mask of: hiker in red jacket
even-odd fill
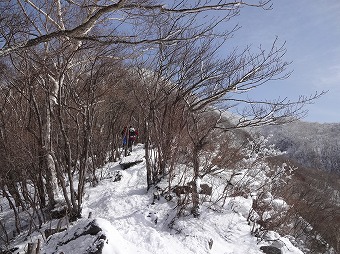
[[[131,126],[130,125],[128,132],[128,147],[130,152],[132,152],[132,147],[134,144],[138,135],[138,131],[136,129]]]

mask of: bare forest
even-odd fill
[[[15,214],[16,232],[6,232],[4,221],[0,221],[1,241],[8,243],[16,235],[26,230],[33,231],[52,218],[67,215],[72,222],[81,217],[82,207],[87,186],[95,186],[101,179],[99,168],[107,162],[121,160],[121,131],[124,126],[133,125],[139,130],[138,142],[144,144],[147,175],[146,181],[148,190],[152,189],[162,180],[166,179],[168,184],[162,194],[169,193],[177,187],[191,183],[190,188],[181,189],[190,197],[181,204],[179,215],[187,209],[194,217],[199,217],[201,204],[199,180],[209,175],[228,174],[228,179],[223,183],[225,190],[218,200],[219,204],[229,195],[248,195],[250,190],[246,183],[233,186],[232,181],[240,174],[236,169],[241,167],[249,154],[261,154],[256,161],[246,165],[257,165],[272,158],[273,171],[263,169],[273,183],[279,183],[278,176],[283,176],[282,168],[294,169],[295,165],[284,166],[274,152],[269,156],[264,152],[261,140],[242,130],[270,124],[280,124],[297,120],[304,116],[304,106],[321,96],[323,92],[305,96],[301,95],[298,100],[269,98],[264,101],[255,101],[243,95],[264,84],[270,85],[270,81],[289,77],[289,59],[285,59],[285,45],[277,38],[270,48],[238,48],[222,51],[222,46],[227,45],[239,28],[230,24],[233,17],[242,14],[242,8],[260,8],[270,12],[271,1],[175,1],[166,4],[157,0],[77,1],[48,0],[26,1],[7,0],[0,3],[0,188],[1,198],[6,199]],[[281,217],[274,223],[263,223],[262,231],[276,228],[288,221]],[[186,165],[184,171],[188,173],[184,179],[178,181],[178,165]],[[336,237],[330,236],[331,246],[339,252],[339,231]],[[28,214],[32,221],[23,224],[20,218],[22,212]],[[291,218],[302,216],[309,221],[300,211],[292,211]],[[258,203],[254,203],[254,209],[258,212],[263,208]],[[250,212],[249,223],[261,223],[261,219],[253,222]],[[227,113],[234,112],[237,116]]]

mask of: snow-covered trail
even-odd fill
[[[86,219],[90,213],[107,237],[103,250],[103,254],[216,254],[261,254],[260,245],[270,245],[272,241],[264,242],[258,242],[256,238],[252,236],[246,218],[252,203],[251,198],[235,197],[228,198],[225,207],[218,212],[207,208],[203,204],[200,218],[194,218],[190,216],[184,216],[174,219],[171,230],[169,225],[175,217],[176,207],[175,198],[171,201],[167,201],[162,197],[158,200],[153,200],[153,191],[147,192],[144,153],[142,145],[137,145],[130,156],[123,158],[123,162],[143,161],[123,171],[118,162],[108,164],[101,169],[103,174],[115,176],[118,171],[123,175],[120,181],[114,181],[114,177],[101,180],[96,187],[88,187],[84,196],[83,211],[83,219],[73,223],[67,231],[56,234],[48,242],[44,242],[43,253],[49,254],[62,252],[69,254],[85,253],[89,246],[88,240],[80,237],[70,241],[63,239],[75,234],[91,221]],[[276,232],[271,232],[270,240],[277,239],[285,245],[281,248],[283,254],[301,254],[302,252],[293,246],[287,238],[279,236]],[[24,249],[30,239],[17,238],[20,253],[25,253]],[[41,238],[41,234],[37,232],[31,236],[31,241],[37,238]],[[2,211],[1,215],[10,216]],[[58,245],[61,241],[65,245]]]
[[[169,224],[175,213],[175,202],[167,202],[163,197],[153,204],[153,192],[146,192],[146,173],[144,157],[144,151],[142,146],[136,146],[132,155],[122,159],[126,161],[143,160],[143,162],[123,171],[118,162],[105,165],[112,174],[118,171],[122,174],[122,180],[115,182],[111,179],[102,180],[95,188],[87,188],[83,209],[83,217],[87,217],[91,211],[93,218],[101,218],[107,220],[134,249],[138,248],[138,252],[130,253],[155,254],[171,254],[175,253],[186,254],[261,254],[260,246],[269,244],[263,242],[259,244],[256,238],[250,234],[250,227],[247,223],[246,217],[251,205],[251,200],[240,197],[232,198],[224,212],[219,213],[208,209],[203,210],[200,218],[185,217],[176,219],[175,230],[169,229]],[[298,254],[302,253],[286,239],[281,237],[277,234],[274,238],[279,238],[286,243],[287,248],[284,248],[283,253]],[[208,246],[211,241],[213,246]]]
[[[121,171],[122,177],[120,181],[114,182],[111,180],[104,180],[96,187],[89,190],[85,196],[86,201],[84,202],[83,215],[86,218],[91,211],[93,218],[99,217],[108,220],[119,232],[126,240],[137,245],[140,249],[146,251],[140,253],[183,253],[184,244],[173,237],[168,230],[166,221],[169,216],[165,212],[172,209],[167,202],[163,201],[152,205],[153,199],[152,193],[148,195],[147,191],[145,165],[144,159],[143,162],[125,170],[121,170],[118,162],[107,165],[110,171]],[[144,155],[143,147],[137,146],[131,156],[124,158],[126,160],[135,160],[142,159]],[[169,239],[178,242],[169,249]],[[198,253],[196,252],[185,252],[188,253]]]

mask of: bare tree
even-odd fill
[[[124,72],[123,68],[117,64],[117,60],[104,57],[101,46],[95,49],[88,45],[83,48],[66,43],[52,51],[30,49],[24,54],[12,54],[10,63],[12,66],[11,75],[7,72],[1,90],[1,96],[3,100],[1,106],[1,144],[5,149],[1,151],[7,161],[2,162],[8,165],[13,164],[9,168],[12,173],[14,168],[20,172],[24,172],[20,168],[31,169],[23,178],[34,182],[39,194],[41,208],[46,206],[45,194],[47,193],[49,206],[51,210],[56,202],[55,197],[60,196],[59,185],[61,188],[68,213],[73,220],[80,216],[85,183],[90,177],[94,183],[97,177],[95,169],[102,165],[106,159],[106,149],[110,143],[110,139],[103,138],[113,126],[105,120],[112,117],[111,111],[115,110],[110,104],[115,91],[119,90],[116,85],[123,81]],[[21,180],[13,175],[12,179],[6,179],[3,184],[7,186],[16,186],[15,179]],[[21,202],[20,196],[14,188],[11,195]],[[74,181],[75,174],[79,174],[79,184],[75,186]],[[21,155],[19,160],[14,160],[17,153]],[[114,128],[117,133],[121,125]],[[12,148],[11,146],[18,143],[18,147]],[[18,138],[12,142],[7,140]]]
[[[270,8],[269,1],[259,1],[255,3],[249,3],[242,1],[199,1],[195,3],[188,1],[175,1],[169,4],[150,0],[137,1],[129,0],[103,1],[99,4],[89,1],[56,1],[40,0],[38,1],[9,1],[0,5],[1,12],[12,10],[9,14],[2,17],[0,27],[2,47],[0,51],[0,56],[6,55],[14,51],[34,46],[57,39],[82,42],[87,41],[96,41],[107,44],[147,45],[158,44],[171,44],[182,41],[187,41],[198,37],[213,36],[225,36],[226,33],[210,32],[222,23],[237,15],[243,6],[252,6],[264,8]],[[202,22],[200,14],[209,11],[219,13],[208,22]],[[161,35],[155,31],[157,26],[172,23],[173,28]],[[191,26],[201,27],[195,33],[189,34],[185,32]],[[48,22],[48,26],[42,27],[40,21]],[[105,30],[103,24],[108,25]],[[126,27],[130,28],[127,32]]]
[[[107,112],[100,110],[99,104],[108,99],[103,93],[108,87],[107,82],[114,83],[113,76],[105,72],[117,73],[108,66],[116,59],[123,59],[129,77],[119,77],[123,82],[121,91],[127,91],[127,84],[133,87],[131,94],[135,100],[124,99],[127,114],[117,123],[115,115],[111,113],[115,131],[134,118],[143,129],[146,150],[147,180],[148,188],[169,172],[169,166],[173,165],[173,155],[177,153],[175,148],[183,134],[190,143],[194,168],[194,183],[199,177],[199,155],[214,129],[225,131],[259,125],[280,123],[297,119],[304,113],[303,106],[322,95],[301,96],[296,102],[285,99],[256,101],[240,96],[272,80],[288,78],[289,74],[287,70],[289,63],[284,60],[285,48],[275,40],[270,48],[254,50],[249,47],[221,55],[220,47],[237,31],[237,26],[229,26],[228,21],[240,13],[242,7],[270,8],[270,1],[258,1],[252,4],[241,1],[197,1],[181,0],[166,4],[156,0],[145,0],[141,1],[125,0],[95,2],[91,1],[63,1],[59,0],[17,1],[11,0],[0,5],[0,10],[10,9],[10,14],[0,18],[0,56],[10,56],[14,67],[18,58],[21,65],[17,70],[24,86],[16,89],[29,106],[27,126],[39,145],[40,168],[46,168],[49,201],[52,205],[58,192],[57,177],[62,188],[66,203],[76,218],[80,213],[85,181],[91,163],[100,152],[95,152],[94,139],[102,137],[101,131],[108,126],[97,119]],[[243,109],[236,120],[226,117],[223,113],[236,106]],[[211,122],[202,124],[203,119],[210,110],[219,111]],[[76,170],[81,181],[76,192],[73,183],[73,174]],[[197,188],[193,188],[193,211],[198,209]],[[70,194],[66,192],[63,173],[67,174],[70,185]],[[213,12],[213,16],[208,22],[201,17]],[[53,139],[53,132],[57,133],[58,139]],[[32,78],[31,69],[37,74]],[[103,103],[109,108],[113,105]]]
[[[232,130],[268,124],[276,124],[299,119],[303,114],[303,106],[319,97],[322,93],[309,96],[301,96],[297,101],[291,101],[287,99],[256,101],[249,99],[245,99],[240,96],[272,80],[288,78],[289,74],[287,70],[289,63],[284,60],[285,50],[284,45],[278,46],[278,41],[274,41],[272,47],[267,50],[263,49],[253,51],[249,48],[239,51],[235,50],[223,58],[217,56],[221,44],[213,38],[206,37],[184,42],[178,42],[174,45],[159,45],[148,58],[142,56],[139,63],[140,69],[140,79],[143,84],[144,92],[137,92],[136,100],[140,101],[140,105],[145,109],[146,129],[153,147],[158,147],[158,157],[163,161],[154,167],[148,167],[148,186],[155,183],[155,178],[151,177],[154,173],[163,172],[167,168],[171,152],[167,150],[171,145],[171,138],[175,141],[176,133],[181,133],[184,127],[191,131],[186,132],[192,146],[192,162],[194,166],[194,183],[199,175],[199,154],[215,129],[219,129],[226,132]],[[244,108],[236,118],[224,113],[236,107]],[[175,133],[168,132],[166,127],[176,122],[181,124]],[[214,111],[217,118],[203,124],[209,111]],[[198,206],[197,191],[193,195],[194,211]],[[187,33],[196,34],[195,28]],[[167,27],[162,27],[165,31],[167,31]],[[181,105],[184,109],[179,111]]]
[[[208,111],[202,111],[200,112],[196,111],[190,114],[189,123],[187,127],[188,135],[190,139],[192,147],[191,151],[192,159],[193,172],[192,189],[192,204],[193,202],[192,214],[197,217],[200,215],[199,208],[199,197],[200,181],[202,176],[201,167],[201,160],[200,162],[201,153],[206,146],[211,143],[213,139],[211,136],[216,125],[220,117],[218,114],[214,114]]]
[[[290,228],[290,233],[298,239],[303,239],[307,248],[314,252],[324,252],[331,246],[337,253],[339,250],[339,220],[340,216],[337,196],[339,177],[336,173],[324,171],[318,169],[306,168],[300,165],[299,168],[295,173],[293,179],[288,186],[282,190],[281,194],[290,205],[292,214],[291,218],[295,218],[294,228]]]

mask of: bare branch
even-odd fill
[[[108,44],[123,44],[134,45],[147,43],[148,44],[172,43],[188,39],[194,39],[204,35],[206,31],[211,30],[224,19],[229,19],[238,14],[238,11],[241,6],[246,6],[263,7],[267,5],[269,1],[263,2],[256,4],[249,4],[243,1],[233,2],[223,2],[221,1],[217,4],[205,4],[192,7],[185,7],[188,3],[184,0],[180,5],[173,8],[169,8],[164,5],[132,4],[125,0],[121,0],[116,3],[104,6],[100,6],[86,7],[94,9],[88,17],[78,25],[70,29],[65,29],[65,27],[62,15],[60,2],[56,0],[56,13],[58,22],[49,16],[46,12],[29,0],[25,1],[40,14],[41,14],[58,29],[49,33],[39,35],[34,38],[30,38],[25,40],[20,39],[13,43],[9,41],[0,49],[0,57],[7,55],[14,51],[38,45],[56,38],[63,37],[70,38],[81,41],[85,40],[102,42]],[[104,34],[96,36],[94,35],[88,36],[89,32],[96,26],[101,19],[107,15],[117,13],[117,11],[127,12],[131,10],[131,19],[134,16],[133,12],[137,11],[141,11],[141,16],[156,15],[164,15],[177,14],[181,15],[172,22],[178,22],[181,20],[190,20],[185,15],[191,14],[196,15],[201,12],[212,11],[227,11],[220,20],[210,21],[210,25],[199,34],[188,38],[177,36],[174,34],[151,39],[138,39],[134,37],[127,38],[119,34],[115,36]],[[158,14],[153,12],[157,10]],[[38,28],[36,25],[34,25],[37,30]],[[74,5],[71,1],[70,4]]]

